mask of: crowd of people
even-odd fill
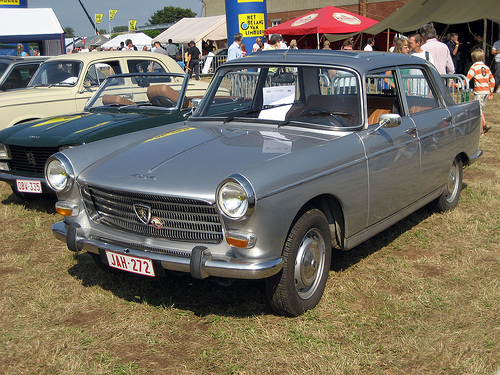
[[[483,40],[479,35],[473,34],[463,42],[457,33],[449,33],[444,40],[439,38],[435,28],[432,24],[425,24],[418,32],[409,36],[399,35],[395,37],[390,51],[396,53],[410,54],[426,60],[433,65],[440,74],[464,74],[473,85],[474,89],[474,99],[479,100],[481,107],[481,114],[487,100],[492,98],[494,92],[500,93],[500,37],[492,46],[491,53],[494,58],[494,76],[485,62],[485,52],[481,49]],[[211,54],[217,46],[211,41],[204,41],[201,52],[193,40],[189,42],[187,50],[183,56],[175,43],[170,39],[164,48],[159,41],[154,41],[150,49],[146,45],[142,50],[148,50],[166,55],[175,60],[191,76],[200,79],[200,64],[203,55]],[[233,43],[229,46],[227,54],[227,61],[244,57],[249,53],[268,50],[285,49],[313,49],[307,39],[292,39],[288,45],[281,34],[276,34],[256,38],[255,42],[249,52],[243,42],[243,37],[242,33],[236,33],[233,38]],[[363,51],[378,51],[375,38],[369,37],[363,47]],[[131,39],[126,39],[116,50],[126,51],[137,50]],[[354,36],[342,42],[340,50],[355,50]],[[98,47],[84,48],[67,49],[67,53],[88,52],[102,50]],[[324,39],[317,49],[331,50],[331,44],[328,39]],[[21,43],[17,45],[17,55],[22,56],[28,55]],[[482,133],[485,134],[490,129],[482,114]],[[106,50],[114,51],[112,47]]]

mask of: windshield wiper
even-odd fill
[[[263,105],[263,106],[252,109],[244,113],[246,114],[250,114],[259,112],[262,110],[270,109],[280,107],[282,106],[293,105],[293,103],[283,103],[279,104],[273,104]]]

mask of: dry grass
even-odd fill
[[[126,274],[109,274],[98,269],[87,254],[74,255],[51,236],[50,225],[61,218],[53,210],[53,202],[22,203],[12,195],[6,184],[0,183],[0,212],[1,234],[0,274],[2,285],[0,296],[0,372],[6,374],[323,374],[493,374],[500,370],[499,341],[500,337],[499,300],[500,186],[498,145],[500,133],[500,96],[487,104],[487,118],[494,127],[481,141],[484,157],[464,173],[465,189],[456,211],[444,214],[434,214],[425,208],[348,253],[338,254],[322,301],[316,309],[294,319],[275,316],[266,305],[260,282],[237,281],[230,288],[174,274],[164,279],[148,279]]]

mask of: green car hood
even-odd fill
[[[85,112],[47,118],[42,120],[31,121],[7,128],[0,131],[0,143],[22,146],[35,147],[55,147],[67,145],[74,145],[88,143],[118,135],[167,124],[183,120],[178,111],[174,110],[128,111],[123,113],[117,110],[95,113]]]

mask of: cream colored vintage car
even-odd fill
[[[164,72],[183,73],[182,68],[170,57],[158,53],[133,51],[118,51],[116,52],[101,52],[70,54],[51,57],[44,63],[33,77],[26,89],[4,92],[0,93],[0,129],[31,120],[82,111],[87,101],[94,93],[107,76],[113,74],[143,72]]]

